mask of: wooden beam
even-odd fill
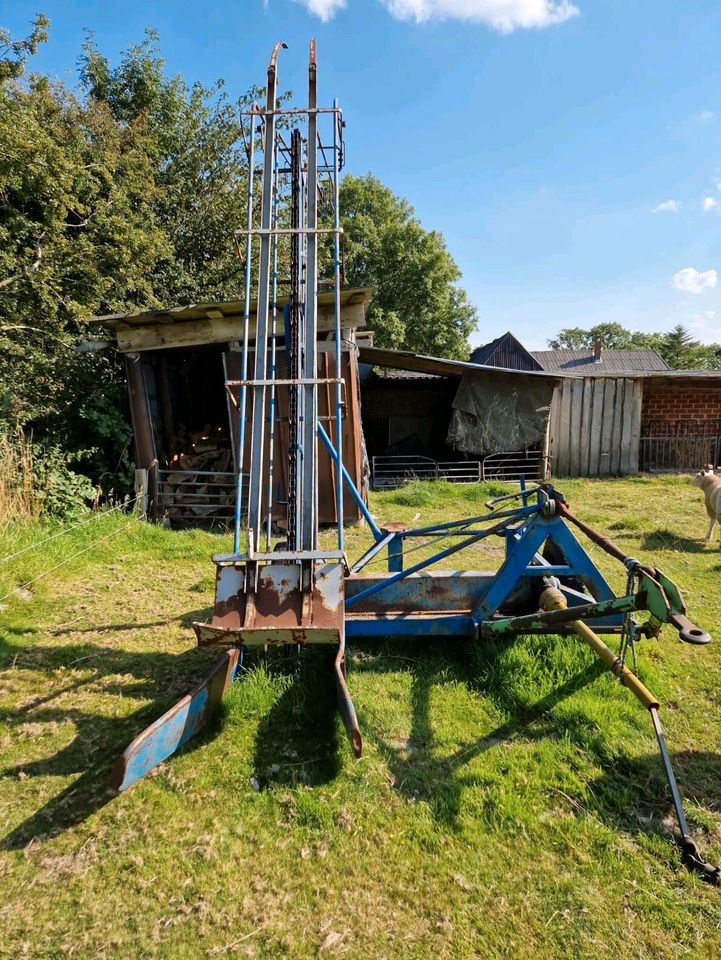
[[[594,381],[590,378],[584,378],[583,384],[580,445],[579,468],[579,475],[585,477],[589,475],[590,457],[590,448],[592,436],[592,408],[594,388]]]
[[[633,390],[630,450],[630,471],[633,475],[639,472],[639,461],[641,429],[642,402],[643,396],[643,383],[640,379],[633,381]]]
[[[624,395],[625,389],[625,378],[617,378],[613,412],[613,423],[611,436],[610,463],[610,471],[611,475],[618,475],[621,471],[621,449]]]
[[[568,475],[572,477],[580,477],[581,461],[581,427],[583,404],[584,380],[578,379],[573,381],[571,391],[571,404],[569,446],[569,464]]]
[[[634,381],[626,380],[624,386],[621,443],[620,472],[624,475],[628,475],[634,472],[632,468],[632,430],[634,414]]]
[[[187,321],[177,321],[173,323],[127,326],[116,330],[119,351],[124,353],[166,348],[193,346],[237,340],[242,330],[242,317],[238,315]],[[341,309],[341,328],[361,327],[365,321],[364,303],[344,305]],[[325,307],[318,306],[318,331],[325,332],[334,329],[335,321],[332,305]],[[251,317],[249,333],[253,337],[255,329],[255,320]]]
[[[555,453],[556,457],[555,470],[555,476],[568,476],[570,469],[570,424],[572,401],[572,381],[566,378],[563,382],[557,397],[559,405],[559,414],[558,421],[559,425]],[[559,386],[555,390],[559,391]]]
[[[597,379],[593,379],[593,398],[590,434],[589,476],[598,476],[601,472],[601,455],[604,406],[604,395],[605,381]]]

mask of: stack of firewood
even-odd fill
[[[176,434],[174,440],[175,453],[170,458],[169,469],[188,471],[196,470],[225,472],[229,469],[231,461],[231,451],[227,428],[206,424],[203,430],[188,434],[182,426]]]
[[[228,476],[212,476],[208,473],[227,473],[232,470],[232,455],[227,428],[206,424],[203,430],[188,434],[181,426],[174,439],[175,452],[170,458],[168,466],[170,471],[162,480],[161,501],[168,517],[178,519],[194,516],[198,518],[228,515],[235,498],[233,478]]]

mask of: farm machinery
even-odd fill
[[[326,645],[332,657],[339,707],[354,755],[360,758],[364,742],[346,677],[348,639],[445,637],[480,644],[500,635],[575,634],[583,640],[650,713],[679,828],[683,861],[710,882],[719,883],[720,869],[704,861],[691,838],[659,717],[659,702],[637,676],[637,641],[657,634],[664,623],[674,628],[682,642],[703,646],[711,637],[688,620],[680,590],[665,574],[628,555],[574,515],[561,492],[548,482],[488,500],[480,514],[415,528],[397,524],[378,525],[343,463],[344,379],[342,375],[340,175],[344,160],[344,120],[336,100],[330,108],[317,106],[315,41],[310,42],[307,107],[284,107],[277,94],[277,62],[282,43],[274,46],[268,69],[265,107],[255,104],[249,109],[247,223],[237,234],[245,267],[240,379],[225,382],[237,412],[235,528],[232,552],[216,555],[215,604],[210,622],[193,624],[199,645],[222,648],[222,655],[205,680],[132,741],[114,767],[111,786],[120,793],[176,751],[205,725],[250,654],[273,646],[293,651],[312,644]],[[501,539],[505,556],[497,571],[440,569],[443,562],[491,537]],[[357,560],[349,562],[344,545],[344,496],[351,497],[369,527],[374,542]],[[322,546],[319,534],[318,479],[320,457],[331,472],[336,506],[332,547]],[[332,353],[331,375],[319,376],[318,297],[322,285],[332,289],[335,325],[323,347]],[[616,596],[577,534],[621,563],[626,579],[626,593]],[[286,443],[279,444],[279,398],[284,391]],[[330,416],[319,416],[320,389],[332,400]],[[605,633],[619,637],[618,654],[600,638]],[[277,496],[279,470],[287,477],[285,498]],[[386,570],[368,572],[373,560],[385,560]],[[279,309],[279,285],[287,287],[287,303]],[[635,615],[642,610],[650,615],[642,624]]]

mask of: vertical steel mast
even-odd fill
[[[318,387],[332,384],[335,389],[335,444],[331,456],[333,461],[339,550],[343,545],[342,462],[342,375],[341,364],[339,175],[342,164],[342,119],[337,100],[331,108],[317,108],[316,40],[310,40],[307,108],[279,108],[277,92],[277,57],[283,43],[276,43],[270,59],[265,110],[255,105],[250,114],[262,123],[262,150],[260,227],[254,226],[252,216],[254,169],[250,169],[247,226],[245,230],[246,248],[245,319],[255,310],[255,336],[245,320],[243,346],[243,380],[228,382],[230,388],[239,387],[239,484],[243,478],[245,460],[249,460],[247,511],[242,510],[242,496],[238,496],[234,552],[240,552],[243,514],[246,520],[248,554],[254,558],[261,542],[262,522],[266,523],[266,552],[270,547],[270,527],[277,518],[272,500],[276,450],[277,393],[280,387],[288,391],[287,491],[285,516],[280,525],[286,530],[286,550],[294,552],[299,563],[317,560],[318,546]],[[320,237],[332,234],[333,331],[335,336],[335,377],[318,377],[318,314]],[[278,379],[276,321],[281,260],[287,268],[284,348],[286,379]],[[258,235],[260,248],[255,303],[251,299],[250,264],[251,237]],[[319,131],[319,119],[326,115],[332,123],[332,142],[324,146]],[[250,381],[245,373],[249,350],[254,352],[254,376]],[[250,430],[246,422],[246,389],[252,391]],[[305,131],[294,125],[287,142],[284,129],[306,116]],[[246,433],[250,441],[246,452]]]
[[[261,224],[260,233],[260,250],[255,340],[255,371],[252,396],[252,411],[248,509],[249,551],[259,545],[262,516],[263,485],[261,481],[264,465],[264,447],[266,424],[266,404],[268,337],[270,292],[274,179],[274,152],[276,121],[277,71],[277,58],[279,50],[288,46],[279,41],[273,48],[267,74],[266,109],[261,113],[264,121]],[[239,531],[236,527],[235,541],[239,540]],[[244,351],[248,346],[245,341]]]
[[[355,753],[361,754],[361,737],[345,680],[345,645],[344,598],[347,567],[343,551],[342,366],[341,333],[339,175],[343,164],[342,117],[337,101],[326,109],[317,107],[316,41],[310,40],[307,107],[285,108],[278,102],[277,59],[282,43],[275,44],[270,60],[265,108],[252,107],[252,123],[261,123],[260,225],[256,227],[252,209],[254,172],[251,158],[248,225],[240,233],[246,236],[246,270],[242,380],[226,382],[229,390],[238,390],[238,497],[233,554],[217,555],[216,604],[212,623],[195,625],[199,641],[247,647],[271,644],[337,644],[334,666],[341,710]],[[319,542],[318,492],[318,449],[332,461],[336,507],[336,544],[325,550]],[[320,376],[318,368],[318,316],[320,295],[335,338],[333,376]],[[329,411],[329,437],[319,421],[318,390],[334,388],[334,409]],[[251,299],[250,261],[251,237],[260,238],[255,300]],[[282,349],[278,346],[277,316],[280,290],[287,290]],[[286,498],[275,496],[274,489],[284,471]],[[241,503],[246,462],[248,493],[247,511]],[[254,354],[252,380],[247,375],[249,354]],[[332,298],[320,291],[321,283],[332,287]],[[321,280],[320,261],[324,264],[330,279]],[[248,424],[246,390],[252,399]],[[285,399],[287,417],[279,416]],[[255,329],[247,320],[255,312]]]
[[[318,215],[317,112],[316,84],[317,80],[315,39],[311,39],[309,58],[309,96],[307,130],[307,201],[305,303],[303,355],[303,376],[306,381],[303,391],[303,450],[301,494],[302,498],[302,550],[313,551],[317,546],[317,421],[317,370],[316,351],[317,347],[318,239]]]

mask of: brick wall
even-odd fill
[[[645,380],[644,385],[642,412],[642,421],[655,420],[677,421],[689,419],[708,420],[721,418],[721,384],[711,386],[706,383],[695,384],[688,381],[673,383]]]

